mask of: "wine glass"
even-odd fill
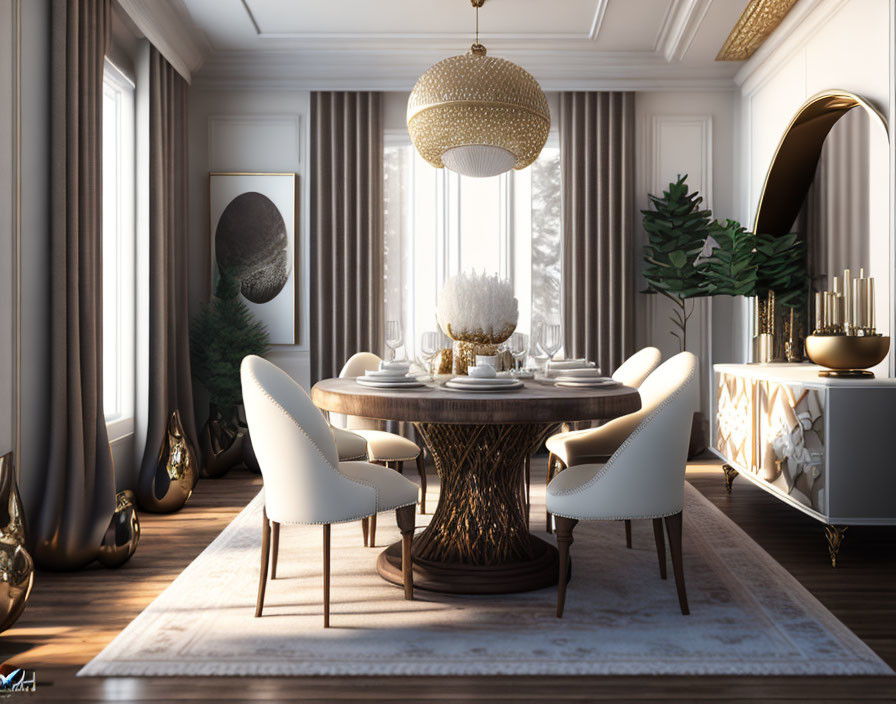
[[[441,333],[434,331],[425,331],[421,334],[420,357],[424,363],[422,365],[428,374],[430,371],[431,363],[434,358],[442,348]]]
[[[548,357],[549,362],[559,350],[562,344],[561,339],[561,326],[557,323],[545,323],[542,328],[541,335],[541,345]]]
[[[391,360],[396,359],[396,351],[403,343],[403,338],[402,327],[400,321],[394,320],[387,320],[385,326],[385,344],[391,351]]]
[[[508,348],[514,359],[516,368],[521,369],[524,364],[529,351],[529,335],[519,332],[514,332],[509,341]]]

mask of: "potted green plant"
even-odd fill
[[[266,328],[254,318],[246,305],[239,297],[240,284],[231,270],[223,270],[220,275],[214,296],[191,321],[190,337],[192,374],[208,391],[210,399],[209,416],[200,437],[203,460],[203,473],[207,476],[221,476],[233,466],[243,460],[247,433],[240,431],[238,409],[242,402],[240,367],[243,358],[248,355],[264,355],[270,350],[270,339]]]
[[[677,338],[682,352],[687,348],[687,323],[693,312],[693,303],[689,308],[688,299],[707,295],[702,283],[703,278],[697,262],[707,240],[712,212],[699,208],[703,198],[696,192],[688,192],[687,175],[682,175],[659,197],[648,193],[650,208],[642,211],[644,228],[649,241],[644,249],[642,273],[648,284],[647,293],[662,294],[675,305],[670,319],[674,327],[672,335]]]

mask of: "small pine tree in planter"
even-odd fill
[[[642,274],[648,283],[647,292],[661,294],[674,303],[675,307],[670,318],[676,329],[671,334],[679,340],[680,350],[685,351],[687,342],[687,323],[693,311],[693,305],[688,309],[687,299],[707,295],[702,283],[703,278],[697,263],[706,241],[710,225],[711,211],[699,209],[702,199],[697,192],[689,193],[685,174],[669,185],[662,198],[648,193],[651,208],[643,211],[643,226],[648,236],[648,243],[644,249]]]
[[[254,318],[246,305],[239,297],[240,284],[231,270],[221,272],[214,296],[191,321],[190,337],[192,374],[206,388],[210,397],[209,418],[202,431],[203,472],[207,476],[220,476],[243,459],[243,436],[240,432],[238,409],[242,402],[240,367],[243,358],[248,355],[264,355],[270,350],[270,339],[266,328]]]

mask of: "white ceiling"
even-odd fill
[[[474,12],[468,0],[173,0],[190,20],[198,42],[207,49],[204,66],[195,73],[196,82],[209,86],[409,90],[420,73],[440,58],[467,51],[473,39]],[[490,52],[520,63],[548,89],[594,88],[639,89],[717,89],[731,86],[738,64],[715,62],[715,56],[747,4],[747,0],[488,0],[480,12],[480,38]]]

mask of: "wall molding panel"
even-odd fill
[[[667,62],[681,61],[687,52],[713,0],[673,0],[668,9],[658,34],[655,51],[663,56]]]

